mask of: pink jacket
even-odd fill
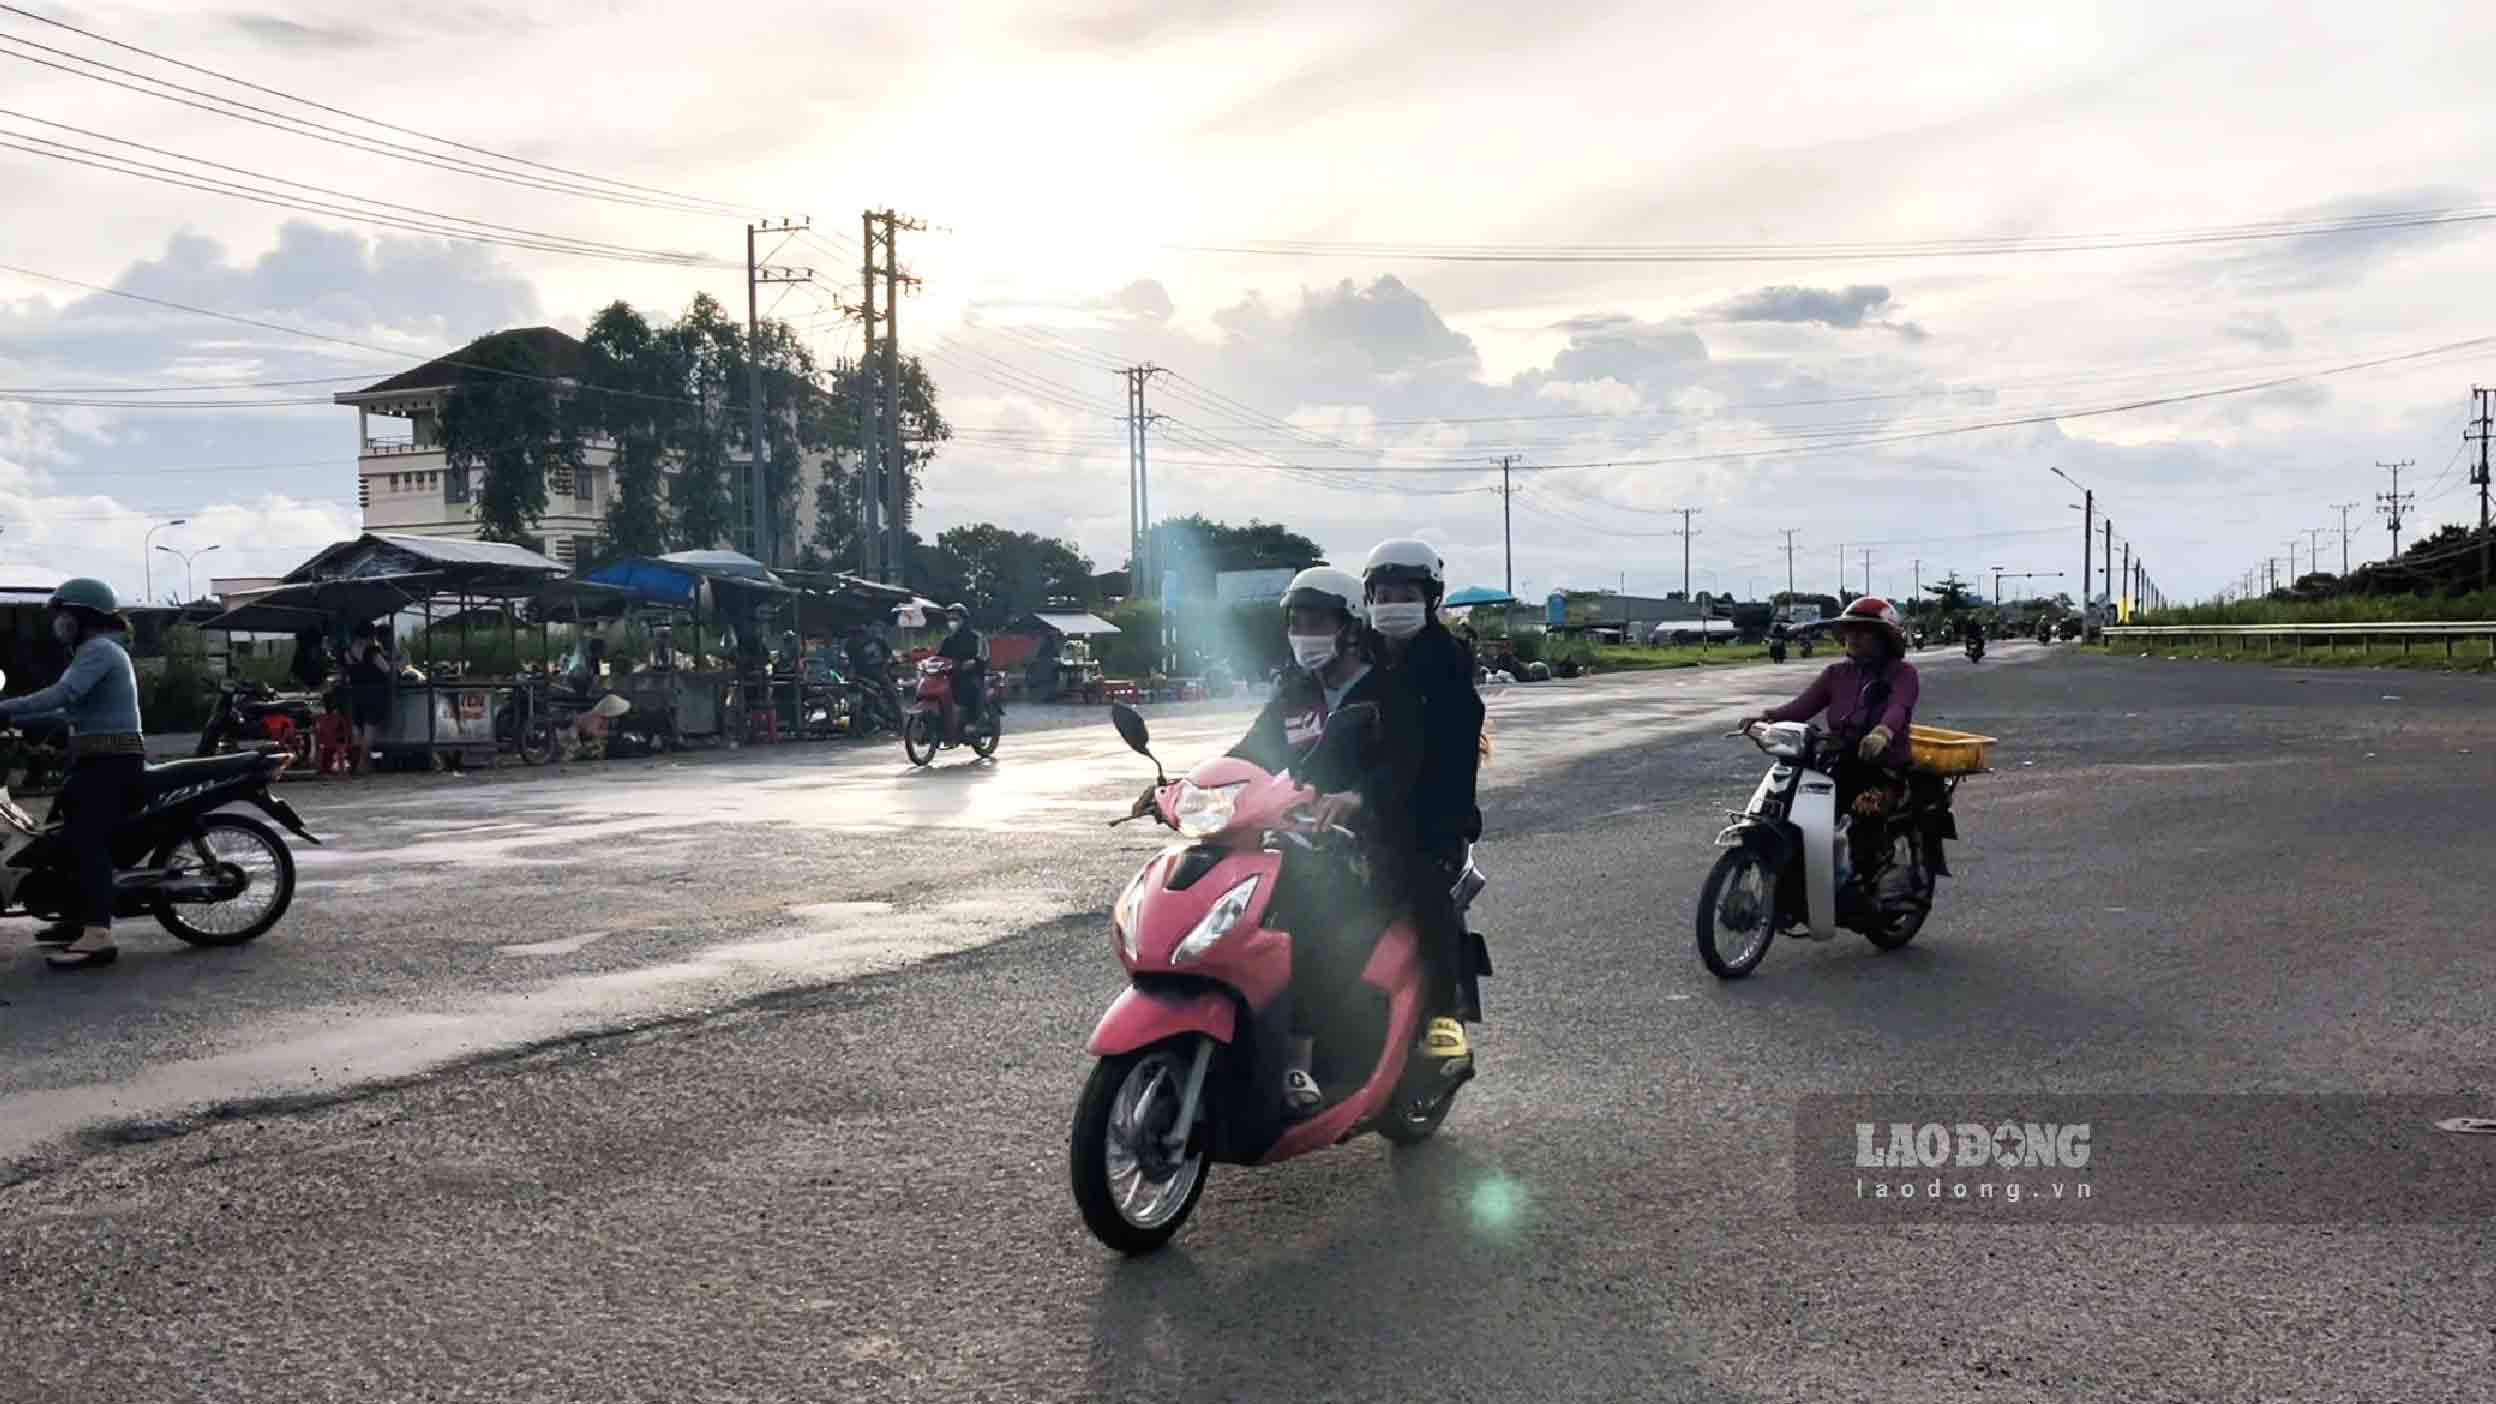
[[[1881,673],[1850,658],[1830,664],[1795,700],[1765,713],[1771,721],[1805,721],[1826,710],[1828,729],[1840,740],[1851,745],[1877,725],[1888,727],[1892,737],[1882,762],[1893,768],[1904,768],[1909,756],[1909,729],[1920,692],[1919,674],[1909,661],[1894,659],[1885,666],[1890,680],[1890,693],[1877,718],[1864,716],[1867,689]]]

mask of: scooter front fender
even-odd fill
[[[1224,1045],[1233,1042],[1236,1029],[1236,1010],[1233,1000],[1224,992],[1211,988],[1174,989],[1131,986],[1111,1004],[1087,1042],[1087,1052],[1097,1057],[1125,1054],[1178,1035],[1203,1034]]]

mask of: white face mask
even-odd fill
[[[55,614],[51,622],[51,630],[56,640],[65,645],[75,645],[78,640],[79,626],[76,620],[67,614]]]
[[[1302,669],[1314,673],[1324,668],[1334,660],[1338,652],[1336,636],[1330,635],[1314,636],[1293,634],[1289,638],[1295,660]]]
[[[1427,620],[1427,606],[1420,602],[1380,603],[1369,606],[1370,621],[1373,627],[1385,637],[1401,641],[1414,637],[1425,627]]]

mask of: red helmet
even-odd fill
[[[1903,620],[1898,610],[1884,598],[1868,595],[1855,600],[1842,611],[1835,622],[1836,628],[1842,632],[1848,625],[1868,625],[1880,628],[1889,638],[1896,651],[1905,653],[1907,642]]]

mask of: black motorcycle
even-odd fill
[[[300,697],[281,697],[267,686],[245,680],[228,680],[219,684],[216,704],[201,733],[194,754],[202,759],[275,742],[268,719],[281,718],[287,724],[276,729],[286,735],[281,746],[296,765],[309,770],[315,765],[317,718],[310,702]]]
[[[117,826],[113,839],[115,918],[151,916],[176,937],[195,946],[229,946],[251,941],[274,927],[290,905],[297,885],[292,855],[283,837],[258,819],[225,808],[248,803],[306,842],[318,844],[291,806],[269,788],[286,763],[285,753],[271,748],[147,767],[141,807]],[[59,824],[40,826],[0,788],[0,915],[58,921],[74,903],[76,880],[74,858]]]

